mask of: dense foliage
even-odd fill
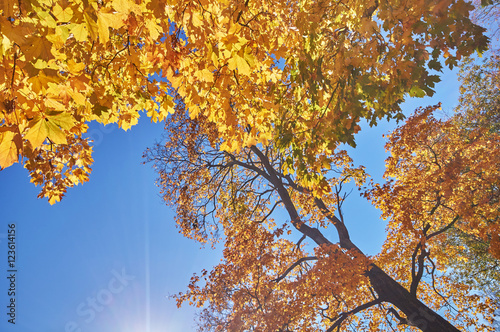
[[[421,109],[391,135],[388,145],[392,157],[387,162],[388,183],[373,186],[366,194],[388,219],[388,236],[380,255],[368,258],[350,239],[348,228],[353,224],[342,215],[343,187],[349,180],[362,187],[367,177],[363,167],[355,167],[342,145],[354,145],[361,120],[375,126],[381,119],[404,119],[400,106],[406,97],[431,95],[444,65],[453,68],[463,57],[486,50],[487,40],[483,29],[470,20],[472,5],[462,0],[360,1],[169,0],[165,1],[22,0],[1,3],[0,28],[0,96],[2,108],[0,123],[0,167],[5,168],[21,160],[51,204],[61,199],[67,188],[89,179],[92,147],[83,136],[90,121],[117,123],[126,130],[136,123],[142,109],[154,121],[166,121],[167,142],[146,154],[157,166],[165,200],[176,207],[176,220],[182,233],[199,241],[223,241],[224,260],[211,271],[194,276],[187,292],[178,296],[178,300],[207,306],[199,326],[204,330],[308,331],[418,329],[426,331],[488,330],[494,308],[489,299],[470,292],[470,285],[450,278],[447,270],[458,251],[439,246],[452,228],[483,239],[494,258],[499,256],[498,188],[500,148],[498,133],[481,126],[466,128],[452,120],[442,121],[432,117],[433,107]]]

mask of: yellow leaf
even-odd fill
[[[135,5],[135,4],[128,0],[113,0],[112,3],[113,8],[117,10],[118,12],[123,13],[129,13],[133,5]]]
[[[198,71],[195,74],[196,77],[203,81],[209,82],[213,82],[214,78],[214,77],[213,73],[209,70],[205,68],[205,69]]]
[[[68,7],[64,9],[59,5],[61,4],[56,3],[53,9],[53,14],[59,22],[69,22],[73,16],[73,10],[69,7]]]
[[[47,121],[42,117],[38,116],[30,122],[29,125],[29,129],[24,138],[28,140],[31,144],[33,149],[34,149],[42,145],[46,138],[48,133]]]
[[[238,33],[241,29],[241,25],[236,23],[232,25],[231,26],[228,32],[229,35],[234,35]]]
[[[214,66],[218,67],[219,65],[219,59],[216,53],[214,52],[212,52],[211,57],[212,62]]]
[[[84,68],[85,70],[85,64],[81,62],[77,63],[72,59],[70,59],[67,63],[68,69],[70,73],[75,75],[79,75]]]
[[[256,137],[252,136],[251,136],[246,139],[246,144],[244,144],[248,147],[250,147],[256,145],[257,143],[258,142]]]
[[[154,20],[147,20],[145,25],[149,32],[151,39],[156,40],[157,40],[160,34],[159,31],[160,27],[158,26]]]
[[[49,203],[52,205],[61,200],[61,197],[58,195],[51,195],[49,199]]]
[[[81,23],[83,24],[71,24],[69,25],[70,29],[70,31],[78,42],[82,42],[87,41],[88,36],[88,32],[87,27],[85,23]]]
[[[62,30],[58,27],[57,28],[56,33],[52,34],[48,34],[46,37],[48,41],[54,45],[56,49],[58,49],[62,47],[66,41],[67,37],[68,36],[64,36],[64,34]],[[68,35],[69,37],[69,32],[67,29]]]
[[[51,118],[47,118],[48,121],[46,121],[48,131],[47,136],[53,143],[58,144],[67,144],[66,136],[65,134],[59,127],[56,123],[51,120]]]
[[[251,49],[252,48],[248,47],[245,49],[244,58],[246,60],[250,67],[254,67],[256,63],[256,60],[254,56],[251,52]]]
[[[228,61],[228,68],[231,70],[238,69],[239,73],[244,75],[249,76],[251,71],[249,65],[246,60],[239,55],[238,54],[234,54]]]
[[[128,113],[123,113],[125,114],[120,114],[118,123],[119,127],[125,130],[126,131],[138,123],[138,120],[139,114],[135,113],[136,114]]]
[[[70,96],[73,98],[74,102],[80,105],[85,105],[86,101],[86,97],[81,93],[79,92],[75,92],[75,91],[71,89],[69,92]]]
[[[44,104],[48,107],[52,109],[61,111],[66,109],[66,106],[63,104],[53,99],[49,98],[48,98],[44,100]]]
[[[99,35],[98,31],[98,27],[96,23],[92,17],[86,12],[83,14],[84,18],[85,24],[91,39],[96,41]]]
[[[99,12],[97,22],[99,37],[100,38],[102,43],[105,44],[109,41],[109,33],[110,21],[112,18],[108,16],[114,14]]]
[[[203,25],[203,16],[198,12],[194,12],[192,15],[192,22],[195,27],[199,27]]]
[[[66,130],[69,130],[74,127],[76,122],[73,116],[66,112],[59,113],[59,112],[54,115],[49,115],[48,117],[49,121],[54,123],[60,127]]]
[[[37,76],[29,78],[28,82],[32,84],[31,89],[35,92],[43,92],[47,89],[48,83],[55,83],[59,81],[59,78],[55,76],[48,76],[43,72],[45,71],[40,71],[40,72]]]
[[[37,14],[40,19],[41,19],[40,22],[44,22],[43,26],[44,25],[50,28],[55,28],[57,25],[56,21],[54,19],[50,13],[43,11],[38,11]]]
[[[18,161],[19,144],[20,136],[14,132],[10,131],[5,132],[0,134],[0,168],[5,168],[10,166]]]

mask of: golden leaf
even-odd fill
[[[84,12],[83,17],[84,17],[85,25],[89,35],[90,35],[91,40],[97,41],[99,34],[99,28],[96,22],[91,16],[88,12]],[[109,36],[109,31],[108,33],[108,38]]]
[[[73,10],[69,7],[63,9],[61,5],[57,3],[56,3],[54,7],[52,12],[53,14],[59,22],[69,22],[73,16]]]
[[[5,168],[10,166],[18,161],[19,150],[22,145],[20,135],[12,131],[7,131],[3,132],[0,132],[0,168]]]
[[[88,32],[87,25],[86,23],[77,24],[73,23],[69,25],[69,27],[70,31],[78,42],[83,42],[87,41],[88,36]]]
[[[29,130],[23,138],[28,140],[31,144],[32,148],[35,149],[43,144],[46,138],[48,133],[48,129],[47,122],[43,117],[39,116],[34,119],[30,121]]]
[[[53,143],[58,144],[67,144],[66,134],[61,130],[56,122],[58,120],[54,121],[51,117],[47,117],[46,126],[47,124],[47,138],[51,140]]]

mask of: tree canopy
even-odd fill
[[[483,130],[485,135],[492,133],[500,133],[500,119],[499,115],[500,97],[499,89],[500,85],[500,57],[493,52],[492,56],[475,62],[470,59],[461,66],[460,77],[462,81],[460,102],[456,109],[454,123],[462,129],[463,136],[472,131]],[[490,249],[490,243],[492,236],[485,234],[481,237],[469,232],[465,232],[454,226],[448,233],[444,245],[451,246],[460,253],[451,256],[450,265],[453,269],[455,278],[472,286],[478,291],[491,297],[497,302],[497,328],[498,326],[498,310],[500,310],[500,260],[497,253],[496,257]],[[490,199],[492,203],[498,200],[498,195],[490,191]]]
[[[359,187],[367,184],[364,167],[356,167],[342,145],[353,145],[362,120],[374,126],[382,119],[404,119],[400,104],[409,96],[432,95],[442,67],[455,67],[463,57],[486,50],[485,29],[470,21],[471,4],[462,0],[372,1],[262,1],[258,0],[78,1],[34,0],[2,3],[0,23],[2,65],[0,72],[1,119],[0,124],[0,165],[3,169],[21,160],[35,184],[43,186],[40,195],[55,204],[69,187],[88,180],[93,149],[85,137],[88,122],[117,123],[125,130],[136,124],[142,110],[154,121],[166,121],[167,141],[146,153],[158,170],[165,201],[176,207],[176,220],[182,233],[201,242],[224,242],[224,258],[220,265],[193,278],[188,291],[178,296],[178,301],[206,305],[200,327],[204,330],[314,331],[402,329],[406,327],[428,331],[487,330],[494,309],[489,299],[470,292],[469,285],[451,280],[447,271],[453,252],[439,245],[451,227],[488,239],[488,250],[497,258],[500,249],[498,210],[499,133],[474,128],[466,133],[453,122],[433,118],[434,107],[420,109],[390,136],[388,147],[392,155],[387,164],[388,183],[371,185],[366,194],[388,219],[388,237],[380,254],[369,258],[350,239],[347,221],[342,213],[343,189],[349,180]]]
[[[1,106],[0,167],[5,168],[21,160],[30,172],[33,183],[42,186],[41,197],[48,197],[51,203],[60,200],[67,188],[87,180],[92,161],[90,144],[81,136],[86,132],[88,122],[117,123],[125,130],[137,123],[140,111],[144,109],[153,121],[160,121],[173,111],[173,100],[168,91],[177,89],[193,118],[202,115],[217,125],[218,135],[223,141],[222,150],[233,151],[255,144],[275,140],[280,150],[294,150],[287,162],[288,168],[298,173],[302,184],[321,182],[324,189],[329,190],[327,183],[316,170],[328,162],[328,157],[317,158],[344,142],[354,145],[353,135],[359,130],[359,120],[368,119],[372,125],[382,118],[403,117],[399,106],[407,95],[417,96],[430,95],[438,76],[431,72],[442,69],[442,56],[446,65],[453,67],[461,57],[486,47],[483,29],[469,20],[471,5],[461,0],[431,0],[395,2],[363,1],[334,2],[322,1],[273,2],[259,1],[136,1],[130,0],[100,1],[2,1],[0,20],[2,40],[0,51],[3,63],[0,73]]]

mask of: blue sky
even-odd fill
[[[161,138],[163,124],[152,124],[144,115],[138,125],[126,132],[114,126],[104,127],[93,123],[89,131],[95,140],[93,170],[89,182],[71,189],[62,201],[51,207],[47,201],[36,198],[39,189],[29,182],[28,172],[18,164],[0,172],[0,204],[2,216],[0,220],[0,331],[34,332],[71,331],[89,332],[130,331],[152,332],[165,331],[171,332],[194,331],[194,309],[187,307],[177,309],[174,301],[167,298],[169,294],[184,291],[192,274],[210,268],[220,260],[220,252],[201,248],[199,244],[182,237],[174,226],[172,210],[163,204],[154,182],[156,177],[150,165],[141,165],[143,151]],[[379,220],[377,212],[354,191],[344,206],[346,220],[354,242],[366,253],[372,255],[377,253],[384,239],[384,222]],[[383,134],[394,127],[394,123],[384,122],[372,129],[365,126],[357,139],[358,148],[351,151],[356,164],[363,164],[376,180],[381,180],[385,158]],[[7,323],[8,287],[6,232],[10,223],[16,223],[16,326]],[[454,75],[449,72],[437,87],[439,93],[434,97],[409,102],[404,106],[408,114],[418,106],[425,106],[442,101],[444,111],[451,113],[458,97],[458,84]]]
[[[141,165],[142,151],[161,137],[162,124],[151,124],[145,116],[137,127],[128,132],[112,127],[92,126],[90,131],[95,137],[94,163],[90,181],[83,185],[70,189],[67,195],[60,203],[50,206],[46,200],[36,199],[38,189],[31,184],[26,170],[16,165],[0,172],[0,199],[2,210],[0,226],[0,261],[2,277],[0,281],[0,331],[73,331],[70,326],[77,325],[83,331],[191,331],[193,310],[186,308],[178,310],[172,300],[168,300],[166,296],[185,289],[191,275],[216,263],[219,256],[210,249],[200,250],[199,244],[183,238],[175,229],[171,209],[163,205],[154,182],[155,175],[150,165]],[[17,258],[17,305],[16,326],[7,323],[6,313],[8,281],[6,277],[7,243],[6,235],[9,223],[16,223]]]

